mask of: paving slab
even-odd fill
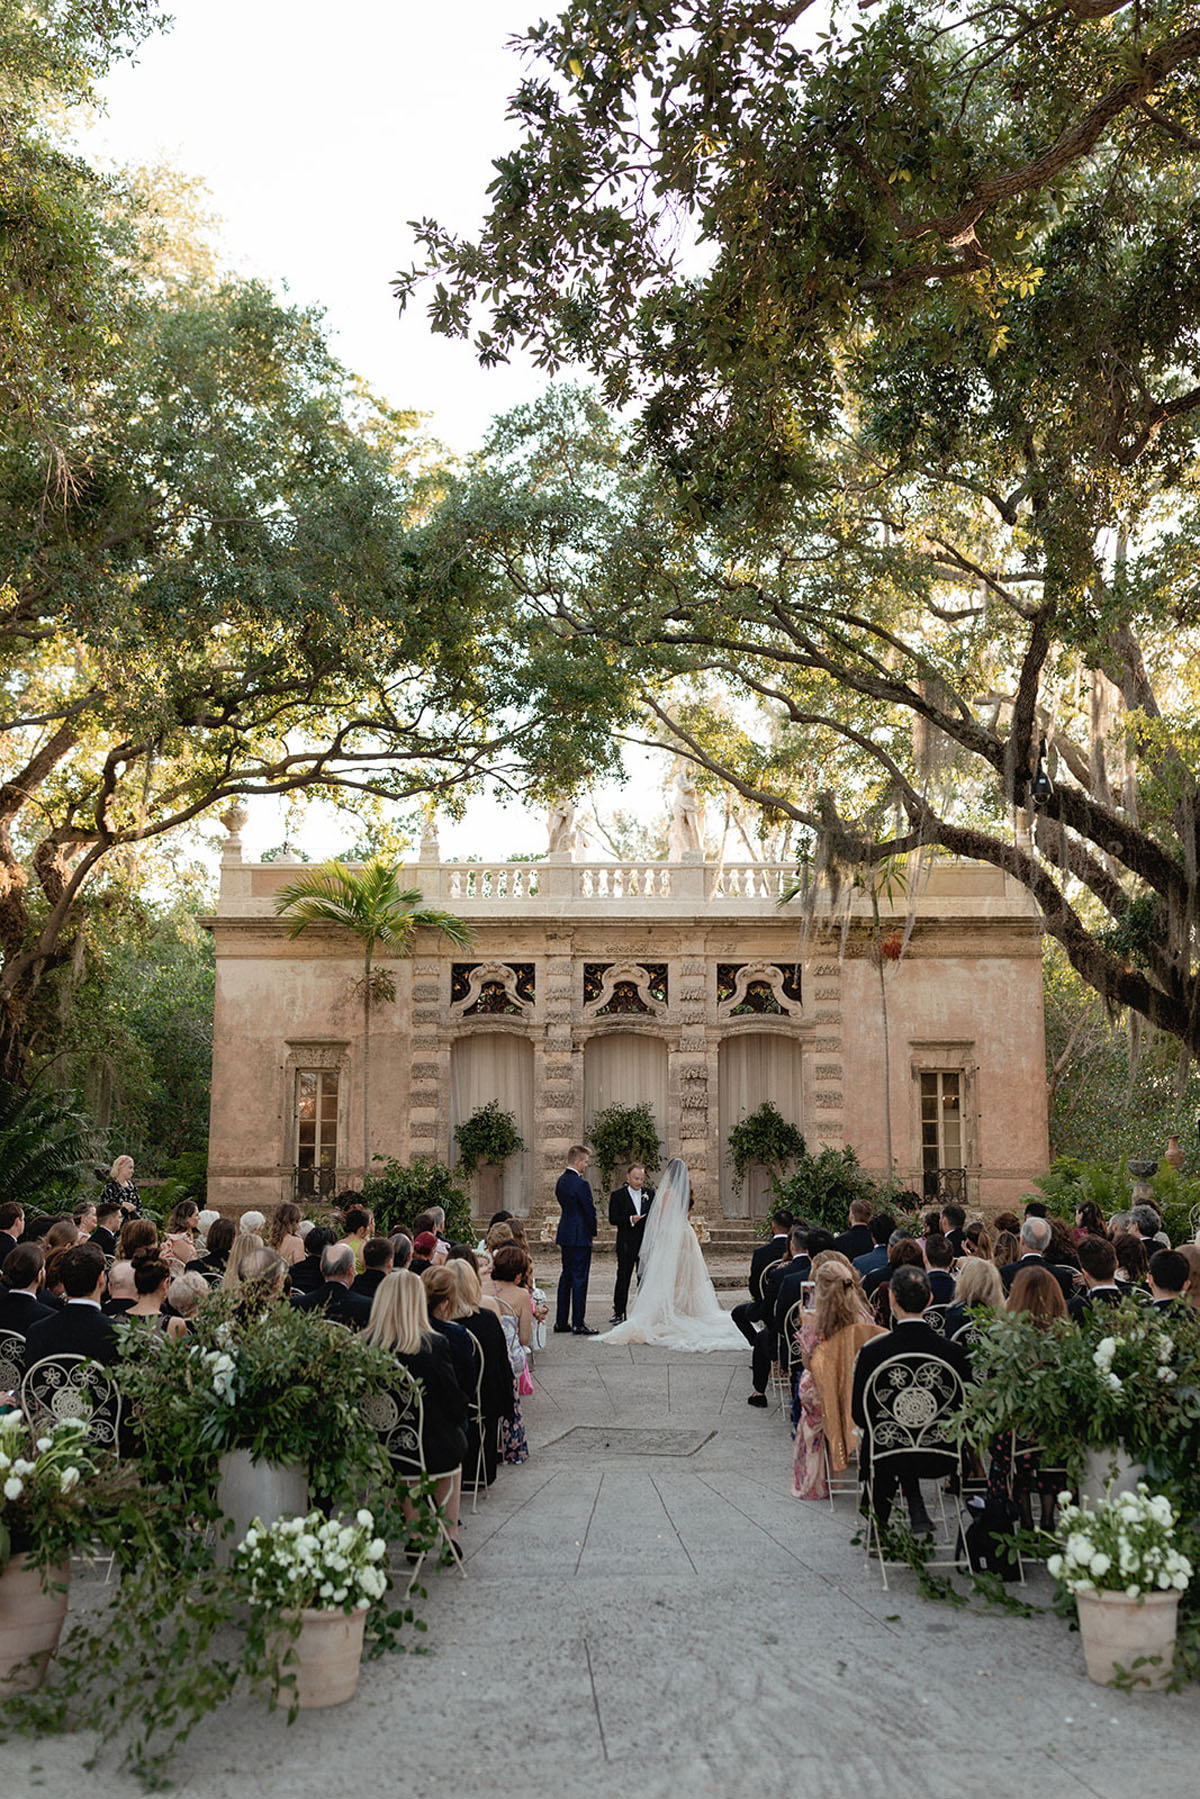
[[[790,1497],[790,1435],[778,1411],[747,1408],[749,1352],[687,1355],[563,1336],[540,1352],[524,1414],[531,1452],[462,1523],[469,1578],[432,1573],[419,1651],[367,1664],[352,1705],[286,1722],[245,1701],[200,1727],[171,1772],[190,1799],[328,1799],[329,1790],[401,1792],[437,1799],[511,1792],[519,1799],[652,1799],[774,1790],[819,1799],[1122,1799],[1149,1788],[1160,1799],[1196,1799],[1200,1695],[1126,1695],[1087,1682],[1078,1637],[1049,1612],[1028,1619],[925,1602],[908,1571],[893,1572],[888,1592],[853,1541],[858,1518],[851,1494],[829,1506]],[[3,1754],[3,1799],[80,1791],[89,1735],[7,1746]],[[106,1761],[86,1777],[89,1799],[125,1799],[138,1785]],[[1050,1583],[1035,1570],[1027,1594],[1044,1605]]]

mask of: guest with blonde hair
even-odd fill
[[[797,1389],[799,1417],[794,1440],[792,1494],[797,1498],[825,1500],[829,1492],[825,1456],[835,1474],[843,1471],[855,1449],[858,1433],[849,1413],[854,1363],[862,1344],[884,1333],[874,1320],[856,1270],[839,1251],[821,1251],[813,1261],[813,1310],[803,1313],[796,1339],[805,1365]]]
[[[242,1267],[246,1259],[251,1253],[264,1247],[263,1240],[257,1233],[239,1230],[230,1249],[221,1281],[222,1290],[238,1291],[243,1284]]]
[[[421,1450],[425,1471],[436,1479],[435,1502],[444,1513],[454,1554],[462,1560],[457,1538],[461,1494],[462,1466],[466,1450],[464,1430],[470,1401],[456,1380],[447,1341],[431,1327],[422,1279],[403,1269],[387,1275],[376,1292],[363,1339],[391,1351],[402,1366],[421,1384],[423,1395]],[[406,1515],[413,1515],[406,1501]]]
[[[202,1273],[188,1270],[172,1279],[167,1296],[168,1304],[174,1314],[184,1322],[185,1329],[189,1328],[209,1290],[208,1284]]]
[[[993,1313],[1005,1310],[1005,1295],[999,1269],[995,1262],[981,1257],[971,1257],[959,1264],[954,1303],[945,1310],[945,1335],[952,1340],[962,1335],[968,1346],[975,1340],[976,1324],[970,1313],[976,1308],[984,1308]]]

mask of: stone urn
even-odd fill
[[[69,1562],[52,1567],[44,1586],[41,1573],[24,1553],[14,1554],[0,1574],[0,1700],[14,1694],[38,1690],[43,1683],[50,1658],[57,1646],[68,1607]]]
[[[1159,1164],[1157,1159],[1130,1159],[1127,1164],[1129,1172],[1134,1181],[1132,1200],[1133,1205],[1153,1203],[1153,1194],[1150,1182],[1158,1170]]]
[[[1178,1133],[1169,1133],[1167,1146],[1162,1159],[1177,1172],[1181,1172],[1184,1162],[1185,1156]]]
[[[367,1610],[350,1611],[305,1608],[300,1611],[299,1632],[293,1640],[281,1642],[281,1652],[290,1648],[292,1659],[286,1657],[275,1689],[280,1701],[302,1710],[323,1708],[345,1703],[354,1697],[358,1686]]]
[[[1173,1589],[1132,1596],[1112,1591],[1076,1592],[1079,1625],[1088,1677],[1099,1685],[1113,1685],[1123,1672],[1138,1689],[1159,1690],[1168,1684],[1173,1671],[1179,1592]]]
[[[1088,1448],[1079,1484],[1080,1497],[1095,1505],[1123,1493],[1136,1491],[1138,1484],[1146,1479],[1146,1465],[1133,1461],[1120,1447],[1097,1450]]]
[[[301,1463],[283,1465],[254,1461],[248,1448],[227,1451],[220,1459],[217,1501],[223,1517],[232,1521],[232,1533],[223,1530],[217,1544],[217,1560],[227,1566],[233,1550],[242,1539],[256,1517],[268,1527],[282,1517],[306,1516],[310,1508],[306,1470]]]

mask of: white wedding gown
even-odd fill
[[[637,1293],[625,1321],[597,1339],[604,1344],[646,1344],[687,1352],[745,1348],[743,1336],[719,1303],[697,1239],[689,1221],[690,1177],[685,1163],[672,1159],[649,1212],[644,1236]]]

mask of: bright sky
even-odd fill
[[[544,379],[527,364],[483,372],[466,346],[431,335],[419,310],[399,321],[389,278],[413,257],[409,219],[427,216],[469,232],[483,215],[491,162],[514,138],[504,112],[522,65],[506,43],[546,9],[538,0],[458,0],[438,6],[411,0],[341,0],[336,9],[310,0],[175,0],[173,29],[145,44],[136,62],[121,65],[106,83],[107,110],[84,140],[87,155],[137,164],[166,160],[207,182],[224,225],[225,258],[240,272],[285,284],[293,302],[324,307],[336,354],[392,402],[429,413],[432,433],[456,451],[477,445],[492,416],[537,394]],[[462,824],[442,826],[443,854],[496,856],[545,848],[544,819],[478,802]],[[605,812],[617,805],[649,815],[662,810],[661,773],[642,767],[630,789],[598,796]],[[318,857],[346,844],[346,826],[314,815],[301,840]],[[279,840],[283,832],[275,810],[258,802],[245,835],[250,854]]]

